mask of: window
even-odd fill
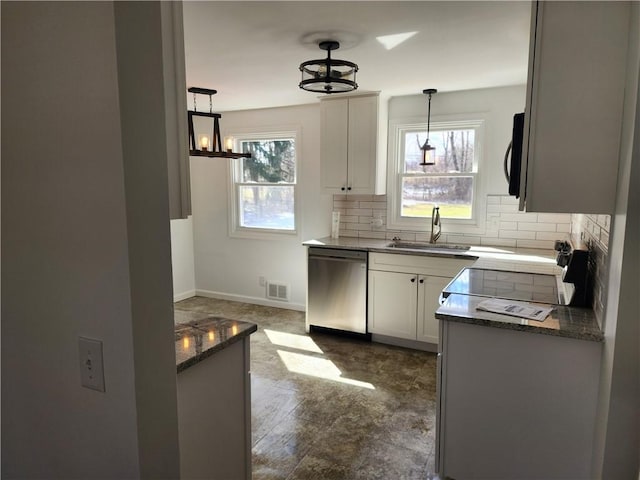
[[[232,176],[233,188],[233,223],[232,230],[235,234],[244,232],[252,237],[251,232],[270,233],[296,233],[296,132],[274,133],[236,137],[236,148],[243,152],[251,153],[251,158],[242,158],[233,160]]]
[[[406,125],[395,125],[395,157],[393,173],[394,178],[390,183],[391,227],[424,230],[425,226],[424,218],[431,218],[433,206],[439,206],[441,218],[451,219],[456,223],[474,223],[477,216],[476,207],[474,201],[477,196],[477,177],[480,153],[480,142],[482,121],[464,121],[460,122],[431,122],[430,143],[436,150],[436,164],[432,166],[419,166],[422,157],[420,148],[426,140],[426,125],[418,124]]]

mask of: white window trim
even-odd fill
[[[241,141],[254,140],[266,140],[282,138],[295,138],[296,170],[294,189],[294,230],[269,229],[245,227],[239,225],[239,213],[240,209],[235,180],[236,170],[236,160],[232,159],[227,163],[228,169],[228,184],[227,188],[228,206],[228,237],[267,240],[281,240],[285,238],[300,238],[301,212],[299,186],[299,181],[301,177],[301,128],[297,126],[266,127],[238,130],[229,133],[224,137],[233,137],[234,151],[238,149]]]
[[[476,130],[475,139],[474,171],[467,176],[474,176],[473,213],[472,219],[455,219],[451,218],[443,219],[442,233],[481,234],[485,232],[486,204],[482,199],[486,197],[485,192],[484,179],[486,168],[486,127],[487,113],[475,113],[431,116],[431,130],[472,128]],[[401,157],[402,147],[401,137],[404,131],[415,129],[426,129],[426,118],[403,118],[390,121],[389,128],[387,196],[387,230],[403,230],[419,232],[429,232],[431,228],[430,217],[418,218],[402,218],[400,212],[400,200],[399,193],[401,189],[403,161]],[[468,174],[459,174],[465,176]]]

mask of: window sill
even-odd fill
[[[281,240],[291,238],[296,238],[299,236],[297,230],[287,230],[265,229],[237,227],[230,230],[229,237],[234,238],[254,239],[263,240]]]

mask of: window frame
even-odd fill
[[[293,183],[247,183],[242,180],[242,159],[231,159],[228,163],[228,204],[229,236],[237,238],[264,239],[269,240],[283,239],[283,237],[298,237],[300,232],[300,202],[298,185],[300,177],[300,142],[301,138],[299,126],[273,129],[262,129],[232,133],[228,135],[233,139],[233,151],[240,151],[242,142],[253,141],[278,140],[293,139],[295,146],[295,178]],[[245,185],[284,186],[292,186],[294,202],[294,226],[293,230],[285,229],[250,227],[240,225],[241,208],[240,203],[240,187]]]
[[[486,168],[484,160],[485,156],[485,133],[486,114],[471,113],[465,114],[432,116],[429,131],[474,129],[474,156],[472,172],[426,174],[432,177],[447,177],[454,176],[473,177],[472,215],[471,219],[461,219],[449,218],[443,219],[443,231],[461,233],[484,233],[483,223],[486,215],[486,207],[481,200],[484,196],[483,172]],[[388,155],[389,160],[387,186],[387,229],[392,230],[404,230],[420,232],[429,232],[431,227],[430,221],[431,217],[402,217],[401,213],[402,199],[402,178],[418,177],[422,174],[408,174],[404,172],[404,159],[403,154],[405,134],[411,131],[422,130],[426,132],[427,124],[423,118],[411,118],[409,119],[398,119],[390,121]]]

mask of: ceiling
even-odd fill
[[[312,103],[321,95],[299,89],[301,62],[327,56],[316,44],[321,39],[338,39],[342,46],[331,57],[351,61],[359,65],[357,80],[360,90],[378,90],[389,96],[416,94],[427,88],[436,88],[441,92],[520,84],[526,83],[529,35],[530,3],[525,1],[506,2],[492,1],[457,2],[415,1],[284,1],[184,1],[184,14],[187,85],[219,90],[213,102],[215,112]],[[376,37],[413,33],[412,37],[388,50]],[[208,100],[201,98],[199,108],[207,106]],[[190,96],[188,105],[191,109],[193,100]]]

